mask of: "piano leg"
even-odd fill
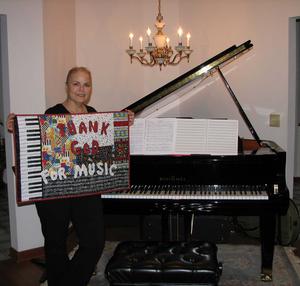
[[[190,241],[191,239],[191,214],[185,214],[182,216],[177,212],[164,211],[161,216],[161,220],[162,238],[163,241],[183,241],[181,240]]]
[[[192,240],[193,226],[194,214],[192,213],[184,213],[184,235],[185,241],[190,241]]]
[[[264,215],[260,216],[260,224],[261,246],[261,257],[262,261],[261,268],[261,280],[266,282],[271,281],[272,281],[272,270],[274,250],[275,236],[276,221],[276,217],[275,215],[271,215],[267,214],[269,215]]]

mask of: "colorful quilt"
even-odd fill
[[[128,112],[99,113],[81,114],[73,115],[69,114],[49,115],[16,115],[14,136],[15,140],[16,162],[17,196],[17,204],[31,203],[37,201],[87,195],[100,194],[104,192],[129,189],[129,135]]]

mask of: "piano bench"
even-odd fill
[[[108,263],[105,270],[105,275],[111,286],[172,286],[188,286],[192,285],[197,286],[217,286],[222,272],[222,264],[217,261],[217,247],[215,244],[206,242],[159,242],[127,241],[118,244],[112,257]]]

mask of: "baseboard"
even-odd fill
[[[38,247],[40,248],[36,248],[23,251],[19,252],[12,248],[10,248],[10,256],[13,260],[17,262],[17,263],[30,260],[34,258],[39,258],[44,257],[44,248],[42,247]]]

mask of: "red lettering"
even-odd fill
[[[92,142],[92,149],[91,153],[94,155],[97,154],[99,148],[99,144],[98,141],[94,140]]]
[[[98,131],[98,123],[96,120],[94,123],[91,121],[89,121],[89,132],[95,131],[93,132],[97,133]]]
[[[80,147],[76,147],[76,146],[78,143],[79,142],[75,140],[71,142],[71,152],[74,154],[79,155],[83,152],[86,155],[92,154],[93,155],[97,154],[99,149],[99,145],[98,141],[94,140],[92,141],[92,145],[90,149],[90,145],[89,147],[88,143],[85,143],[82,148]]]
[[[78,143],[75,139],[73,142],[72,140],[71,147],[71,152],[74,154],[79,155],[81,154],[81,150],[80,147],[75,148],[75,147]]]
[[[63,123],[59,123],[58,122],[57,127],[59,130],[59,135],[61,136],[65,136],[65,125]]]
[[[101,131],[101,135],[107,135],[107,128],[109,127],[109,123],[107,123],[103,122],[102,125]]]
[[[88,143],[85,143],[83,146],[83,153],[87,155],[90,154],[90,151]]]
[[[75,135],[77,133],[76,130],[75,123],[74,125],[73,121],[69,121],[67,124],[67,127],[70,135]]]
[[[87,128],[84,122],[81,122],[79,126],[79,134],[82,134],[83,132],[87,133]]]

